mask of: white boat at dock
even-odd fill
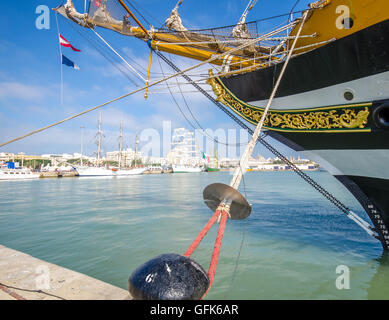
[[[77,171],[80,177],[87,176],[87,177],[96,176],[113,176],[117,175],[115,173],[112,169],[110,169],[103,167],[85,167],[83,168],[78,168]]]
[[[77,171],[80,177],[104,176],[125,176],[140,175],[144,173],[146,169],[147,168],[141,168],[121,169],[117,170],[104,167],[86,167],[82,168],[78,168]]]
[[[34,172],[29,169],[25,168],[20,168],[22,169],[1,169],[0,172],[0,180],[16,180],[33,179],[37,179],[41,176],[39,172]]]
[[[199,167],[186,166],[180,165],[173,165],[173,173],[198,173],[203,171],[203,169]]]

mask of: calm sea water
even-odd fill
[[[151,175],[120,178],[77,178],[46,180],[0,182],[0,244],[25,252],[39,258],[77,271],[126,289],[129,275],[141,264],[161,253],[184,253],[190,244],[213,213],[203,203],[202,192],[206,185],[217,182],[228,183],[232,176],[224,171],[220,173]],[[245,221],[229,221],[227,226],[214,285],[206,299],[389,299],[389,259],[383,256],[380,244],[369,236],[307,184],[291,172],[252,172],[245,175],[245,191],[242,184],[241,192],[247,192],[247,198],[253,207],[252,215]],[[348,191],[326,172],[314,172],[310,175],[363,217],[367,217]],[[216,225],[193,256],[207,271],[217,230]],[[335,285],[338,275],[335,270],[341,264],[350,268],[350,290],[338,290]]]

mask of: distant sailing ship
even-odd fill
[[[102,115],[100,112],[99,116],[98,125],[98,131],[96,135],[97,141],[96,140],[97,145],[97,149],[96,162],[95,166],[89,167],[79,167],[78,166],[77,171],[80,177],[105,176],[114,176],[114,172],[112,170],[100,165],[101,163],[101,156],[102,140],[103,136],[102,125]]]
[[[71,0],[67,0],[65,4],[55,9],[58,13],[85,28],[103,27],[124,35],[139,38],[178,73],[178,69],[172,61],[163,56],[161,51],[213,64],[206,82],[212,87],[215,99],[203,90],[186,74],[182,75],[188,82],[218,106],[243,127],[248,128],[247,124],[256,125],[261,118],[274,86],[274,80],[278,78],[288,55],[293,54],[264,124],[269,135],[319,164],[346,186],[363,207],[373,223],[373,229],[385,250],[389,250],[389,114],[389,0],[321,0],[311,3],[303,15],[296,18],[293,10],[285,15],[261,21],[246,22],[247,15],[254,5],[251,0],[237,25],[201,30],[189,30],[183,26],[178,10],[183,1],[178,3],[162,28],[146,30],[123,0],[90,1],[88,13],[78,13]],[[275,26],[266,33],[263,28],[270,25]],[[295,51],[291,52],[292,44],[296,41]],[[301,36],[297,35],[301,26]]]
[[[216,151],[214,151],[214,154],[212,158],[212,161],[209,160],[206,169],[207,172],[219,172],[221,170],[220,168],[218,156],[218,152]]]
[[[173,173],[195,173],[202,172],[203,168],[202,161],[199,155],[199,152],[195,143],[194,133],[189,131],[184,128],[179,128],[174,130],[172,138],[172,150],[170,154],[172,165]]]
[[[122,160],[123,148],[123,124],[121,121],[120,128],[119,144],[118,165],[118,169],[114,171],[115,176],[125,176],[138,175],[143,174],[146,170],[146,168],[138,168],[136,167],[137,163],[137,153],[139,141],[138,140],[138,135],[136,135],[136,139],[135,144],[136,144],[133,162],[134,164],[134,168],[127,168],[122,166],[123,158]]]
[[[120,128],[119,144],[118,163],[118,168],[112,169],[100,165],[102,157],[101,156],[101,150],[103,133],[102,128],[102,117],[100,112],[98,124],[98,131],[96,136],[97,144],[97,152],[96,165],[91,167],[79,167],[77,170],[80,176],[115,176],[128,176],[144,174],[145,168],[127,168],[122,165],[123,159],[122,155],[123,149],[123,125],[121,121]],[[136,167],[136,155],[134,155],[134,161]],[[136,145],[138,145],[138,141],[136,138]]]

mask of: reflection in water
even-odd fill
[[[377,267],[377,271],[370,282],[369,287],[367,290],[368,294],[368,299],[376,300],[379,299],[389,299],[389,253],[385,252],[381,257],[374,261],[374,263]]]

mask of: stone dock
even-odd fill
[[[26,254],[0,245],[0,300],[132,300],[128,291],[114,286],[80,273],[46,262]]]

